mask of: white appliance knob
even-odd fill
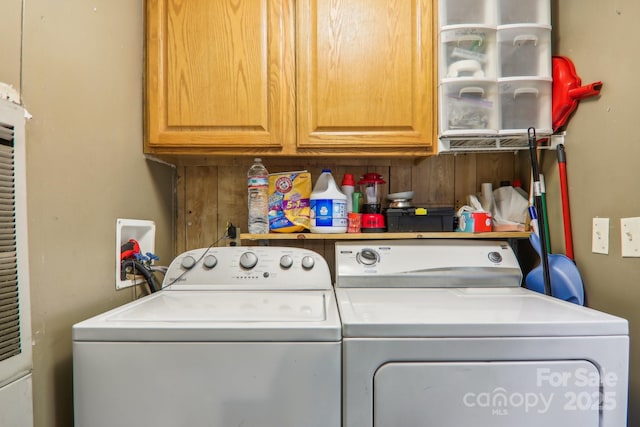
[[[214,268],[217,264],[217,258],[213,255],[208,255],[204,258],[203,262],[204,266],[209,269],[210,269]]]
[[[307,270],[309,270],[313,268],[315,264],[314,258],[310,256],[304,256],[302,259],[302,267]]]
[[[195,258],[190,255],[186,255],[181,261],[181,267],[187,270],[190,270],[196,263],[196,262]]]
[[[489,260],[494,263],[498,263],[502,262],[502,256],[500,253],[493,251],[488,254],[488,256]]]
[[[254,268],[258,261],[258,257],[252,252],[246,252],[241,255],[240,260],[240,264],[242,268],[249,269]]]
[[[378,260],[378,255],[374,250],[370,249],[363,249],[358,255],[358,260],[362,263],[366,265],[374,265]]]
[[[293,264],[293,258],[289,255],[283,255],[280,259],[280,266],[285,269],[289,269]]]

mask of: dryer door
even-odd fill
[[[587,361],[538,361],[498,362],[405,363],[401,362],[384,364],[377,372],[374,378],[374,425],[378,427],[429,426],[451,426],[536,427],[543,426],[584,427],[597,427],[599,423],[599,412],[615,407],[615,396],[601,396],[600,390],[601,376],[596,366]]]

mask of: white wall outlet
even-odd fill
[[[622,257],[640,257],[640,217],[635,217],[631,218],[621,218],[621,249]]]
[[[609,254],[609,218],[593,218],[592,233],[592,252],[602,254]]]
[[[227,229],[226,247],[227,246],[239,246],[241,245],[240,236],[240,227],[235,227],[230,224]]]
[[[144,283],[145,279],[134,278],[122,280],[121,275],[120,257],[122,245],[126,243],[131,239],[135,239],[138,243],[140,247],[140,253],[145,254],[148,252],[155,253],[155,225],[154,221],[129,219],[117,219],[116,224],[115,272],[116,289],[120,289]]]

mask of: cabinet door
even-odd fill
[[[399,155],[432,153],[437,134],[435,115],[436,111],[435,44],[436,39],[433,0],[300,0],[297,4],[298,147],[299,151],[330,149],[353,151]]]
[[[294,82],[295,77],[293,0],[226,0],[204,1],[172,0],[147,0],[146,55],[146,126],[145,151],[155,153],[221,153],[286,152],[286,144],[295,145],[295,115]]]

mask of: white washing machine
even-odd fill
[[[629,341],[627,320],[530,291],[521,287],[522,275],[514,252],[506,242],[461,240],[336,242],[336,294],[343,325],[343,427],[393,427],[420,426],[454,427],[471,426],[513,427],[626,427]]]
[[[306,249],[267,247],[222,247],[189,251],[176,258],[169,267],[161,291],[77,324],[73,326],[74,410],[76,427],[205,427],[253,426],[260,427],[341,426],[341,326],[327,262],[319,255]]]

